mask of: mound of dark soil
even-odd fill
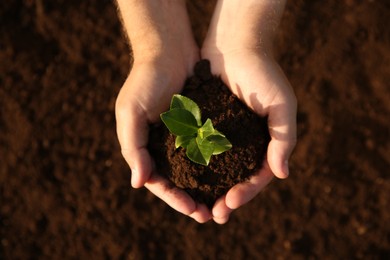
[[[238,183],[245,181],[252,175],[261,168],[270,138],[268,131],[266,118],[262,118],[253,112],[236,97],[230,91],[220,78],[211,74],[209,61],[203,59],[195,67],[195,75],[188,79],[185,85],[183,94],[196,102],[202,111],[202,120],[211,119],[216,129],[225,134],[234,147],[228,151],[212,157],[209,165],[205,166],[194,163],[187,158],[183,148],[175,149],[175,136],[170,133],[163,124],[152,128],[150,140],[150,150],[156,161],[157,171],[173,182],[176,186],[185,190],[197,201],[204,203],[211,208],[217,199],[226,193],[230,188]]]

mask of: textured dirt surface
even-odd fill
[[[211,74],[209,60],[202,60],[195,65],[194,75],[188,79],[184,86],[183,94],[196,102],[201,110],[203,123],[209,118],[212,122],[214,127],[225,135],[232,145],[230,150],[212,157],[208,166],[200,165],[192,162],[187,158],[185,149],[181,148],[175,149],[175,136],[168,131],[163,123],[151,129],[149,148],[156,161],[156,165],[159,173],[169,179],[176,186],[186,191],[197,201],[205,204],[211,209],[217,199],[224,195],[232,187],[238,183],[246,181],[254,174],[261,169],[270,138],[267,125],[267,118],[261,118],[253,112],[236,97],[230,91],[220,78]]]
[[[390,259],[389,167],[390,163],[389,125],[390,103],[390,50],[389,3],[385,1],[289,1],[276,40],[276,56],[294,88],[299,102],[298,124],[299,140],[291,161],[291,176],[285,180],[275,180],[252,201],[235,212],[227,224],[220,226],[211,222],[201,225],[178,213],[144,189],[131,190],[129,170],[121,156],[115,133],[114,106],[116,96],[130,69],[131,57],[112,1],[61,1],[0,0],[0,259],[101,259],[155,259],[159,257],[170,259],[310,259]],[[187,1],[198,42],[204,37],[215,1]]]

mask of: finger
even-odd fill
[[[145,182],[145,187],[154,194],[165,202],[174,209],[179,212],[185,215],[189,216],[195,212],[197,208],[197,206],[193,199],[192,199],[188,193],[175,187],[165,178],[155,173],[154,172],[146,183]],[[202,219],[200,215],[200,217],[197,219]]]
[[[295,141],[280,141],[275,139],[271,139],[268,147],[267,154],[267,159],[269,163],[271,170],[275,176],[282,179],[288,177],[289,173],[289,158],[292,152],[295,145]]]
[[[136,188],[142,187],[149,178],[152,171],[152,160],[147,150],[148,136],[148,127],[147,120],[141,107],[138,106],[137,102],[126,97],[132,97],[132,96],[128,89],[124,87],[118,97],[116,105],[116,110],[117,132],[119,142],[120,142],[122,153],[132,172],[131,182],[133,187]]]
[[[226,224],[229,220],[229,216],[225,216],[227,217],[216,218],[218,217],[213,217],[214,222],[221,225]]]
[[[142,187],[149,178],[151,174],[152,170],[152,160],[147,149],[145,148],[139,148],[141,149],[130,150],[126,149],[122,149],[122,154],[131,169],[131,184],[133,188],[138,188]]]
[[[219,224],[224,224],[227,222],[228,222],[230,215],[233,210],[226,205],[226,196],[223,196],[217,200],[213,207],[212,212],[214,222],[218,223]]]
[[[271,138],[267,152],[267,159],[271,170],[277,178],[286,178],[289,174],[288,161],[293,150],[296,144],[296,118],[297,108],[295,96],[291,93],[288,93],[279,104],[271,106],[269,110],[268,125]]]
[[[239,183],[231,188],[226,195],[226,206],[231,209],[236,209],[245,204],[251,200],[266,186],[270,183],[273,178],[273,174],[269,168],[267,162],[264,162],[264,167],[260,170],[258,174],[252,176],[248,182]]]
[[[189,215],[189,216],[195,220],[200,223],[204,223],[208,221],[212,218],[210,211],[205,204],[197,204],[196,209],[193,213]]]

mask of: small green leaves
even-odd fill
[[[209,164],[211,156],[220,154],[232,148],[232,145],[225,136],[214,128],[210,119],[207,119],[205,123],[202,125],[200,108],[194,101],[184,96],[178,95],[174,95],[171,102],[170,110],[160,115],[162,120],[172,134],[176,135],[175,148],[182,147],[186,150],[186,155],[193,162],[207,166]]]
[[[214,147],[212,143],[205,139],[199,139],[199,137],[192,139],[187,147],[187,149],[186,154],[189,159],[194,162],[200,164],[207,166],[208,165],[213,152]]]
[[[200,138],[206,138],[216,132],[216,130],[214,128],[210,119],[207,119],[205,123],[202,127],[198,129],[198,135],[202,137]]]
[[[178,108],[184,109],[192,113],[195,118],[197,122],[198,126],[201,126],[201,114],[200,109],[196,103],[190,99],[184,96],[175,94],[177,95],[174,95],[171,101],[171,103],[170,110]]]
[[[182,136],[183,135],[185,136],[197,133],[198,128],[197,126],[197,122],[193,114],[188,111],[184,109],[178,108],[174,108],[176,109],[171,109],[171,110],[162,114],[161,113],[161,118],[164,123],[170,131],[174,134],[178,136]]]
[[[214,134],[207,137],[207,141],[208,140],[214,144],[214,148],[213,155],[217,155],[229,150],[230,149],[232,148],[232,145],[224,135],[220,133],[216,134]]]
[[[175,140],[175,148],[179,148],[180,147],[186,148],[190,142],[191,140],[195,138],[195,136],[177,136]]]

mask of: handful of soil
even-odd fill
[[[230,188],[239,183],[247,180],[262,167],[263,162],[270,139],[267,123],[267,118],[260,117],[252,111],[235,96],[230,91],[220,78],[211,74],[209,60],[202,60],[195,65],[194,76],[187,79],[182,94],[188,97],[197,103],[201,110],[203,120],[210,118],[215,128],[226,136],[233,146],[229,151],[212,157],[208,166],[199,165],[188,159],[183,148],[175,149],[175,138],[163,124],[151,127],[149,143],[149,151],[155,160],[158,173],[170,180],[173,184],[189,193],[194,200],[207,205],[211,209],[217,199],[227,193]]]

